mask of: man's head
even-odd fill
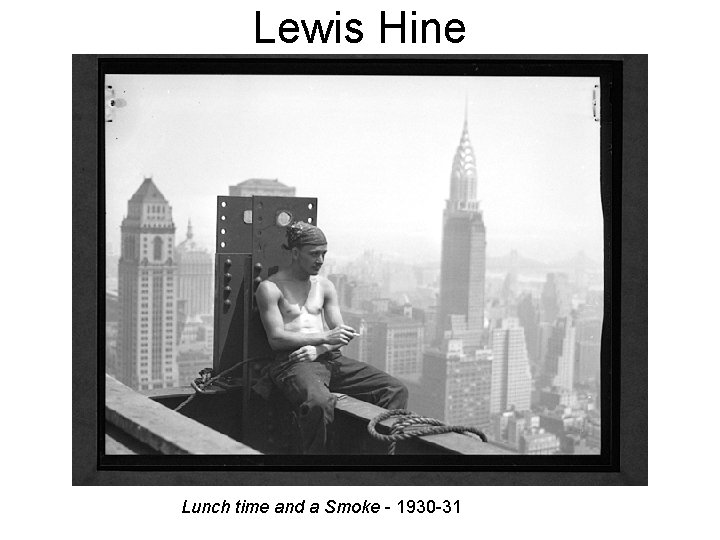
[[[293,264],[299,266],[299,268],[309,275],[317,275],[324,262],[324,257],[327,251],[327,241],[323,232],[317,226],[300,221],[292,224],[286,227],[286,243],[283,247],[291,251]]]

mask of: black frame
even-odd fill
[[[647,484],[647,56],[440,56],[266,57],[251,56],[175,57],[123,57],[73,56],[73,482],[77,484],[370,484]],[[601,388],[603,453],[599,456],[442,456],[441,465],[425,456],[364,456],[360,465],[354,456],[323,456],[322,462],[308,456],[104,456],[104,287],[102,283],[105,267],[104,176],[104,108],[103,81],[106,73],[404,75],[465,76],[598,76],[601,82],[601,183],[605,230],[605,313],[602,343]]]

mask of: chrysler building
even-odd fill
[[[439,343],[446,337],[461,337],[465,347],[479,347],[483,344],[486,232],[477,194],[477,174],[475,154],[469,138],[466,106],[464,125],[461,138],[454,157],[450,180],[450,196],[443,214],[443,229],[439,304],[437,326]]]

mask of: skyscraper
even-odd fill
[[[520,297],[517,307],[517,314],[520,324],[524,329],[527,349],[529,358],[532,365],[539,367],[540,363],[539,350],[539,338],[540,309],[538,304],[531,294],[526,292]]]
[[[515,318],[509,318],[502,321],[501,326],[492,331],[491,340],[493,354],[491,400],[491,413],[502,413],[513,407],[518,411],[530,409],[531,393],[531,375],[525,340],[524,331]]]
[[[119,325],[118,332],[118,357],[121,369],[119,375],[123,383],[140,390],[176,386],[178,382],[178,372],[176,362],[176,277],[177,269],[173,256],[175,227],[172,220],[172,208],[150,178],[145,178],[140,187],[128,202],[128,212],[121,225],[121,251],[118,276]]]
[[[479,350],[473,355],[465,354],[462,339],[446,339],[442,345],[442,349],[431,349],[425,352],[423,362],[422,383],[419,392],[410,394],[410,408],[418,413],[440,419],[449,424],[470,425],[486,430],[490,427],[490,408],[492,369],[492,356],[490,350]]]
[[[574,380],[575,354],[576,339],[575,334],[575,328],[570,317],[565,317],[557,320],[553,328],[551,337],[548,342],[548,347],[544,364],[544,372],[541,383],[549,384],[556,389],[567,392],[572,392]]]
[[[437,337],[438,343],[442,341],[445,331],[450,328],[450,316],[454,314],[463,316],[467,323],[468,335],[463,336],[464,347],[478,347],[482,344],[484,323],[484,304],[486,233],[483,217],[477,198],[477,176],[475,155],[469,138],[466,112],[462,135],[454,158],[450,182],[450,196],[447,201],[443,216],[443,233],[441,263],[440,292],[437,327],[438,333]]]
[[[213,290],[214,276],[214,264],[212,255],[198,245],[194,239],[191,222],[189,220],[186,239],[175,248],[175,256],[178,270],[177,283],[178,281],[177,296],[178,300],[186,300],[185,311],[188,317],[213,313],[214,294]]]
[[[350,310],[343,310],[343,318],[345,323],[354,327],[361,335],[357,338],[353,339],[345,349],[345,354],[353,358],[370,364],[396,377],[415,379],[419,379],[422,372],[422,366],[424,334],[424,326],[422,322],[404,316],[386,313],[369,313]]]
[[[576,383],[585,384],[591,381],[599,382],[600,370],[601,347],[602,319],[581,319],[576,322],[576,347],[575,356],[576,367],[574,375]]]

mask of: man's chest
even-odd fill
[[[285,284],[281,289],[282,295],[278,304],[281,311],[285,317],[292,316],[297,316],[304,313],[317,314],[321,312],[323,305],[323,295],[316,281],[312,281],[308,284]]]

